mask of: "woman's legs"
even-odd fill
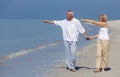
[[[103,51],[102,49],[102,71],[105,71],[105,68],[109,67],[108,66],[108,58],[109,46],[109,40],[103,40],[102,43],[103,44],[102,47]]]
[[[102,43],[99,39],[97,42],[97,52],[96,65],[96,70],[93,72],[100,72],[100,68],[102,59]]]

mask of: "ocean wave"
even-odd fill
[[[13,53],[11,53],[0,58],[0,62],[8,60],[13,58],[27,54],[35,51],[44,49],[52,46],[58,45],[63,41],[56,41],[58,42],[53,42],[48,44],[42,45],[36,47],[23,50],[17,51]]]

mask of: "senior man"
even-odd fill
[[[88,39],[87,39],[87,35],[85,30],[78,19],[74,18],[74,14],[72,10],[68,10],[66,13],[66,19],[57,21],[55,19],[54,21],[48,20],[43,20],[43,23],[47,23],[56,25],[61,27],[63,34],[64,43],[65,47],[65,55],[67,66],[67,70],[74,72],[76,71],[75,66],[76,61],[76,57],[75,53],[77,48],[77,44],[79,33],[85,34],[84,35],[87,40],[90,40]]]

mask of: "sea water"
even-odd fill
[[[59,62],[64,59],[64,46],[62,40],[62,32],[60,28],[60,27],[48,24],[43,24],[41,20],[39,19],[0,19],[0,66],[0,77],[43,77],[48,72],[48,68],[55,65],[55,63]],[[82,24],[85,28],[88,34],[91,35],[98,33],[98,31],[99,27],[95,27],[90,25]],[[83,35],[80,34],[79,40],[78,43],[78,48],[79,48],[88,44],[88,41],[85,40]]]

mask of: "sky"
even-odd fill
[[[120,0],[0,0],[0,18],[25,18],[29,19],[33,18],[46,19],[61,19],[65,17],[64,15],[65,15],[66,10],[71,9],[75,12],[75,16],[79,18],[79,17],[82,18],[94,18],[96,19],[99,14],[104,13],[108,15],[110,19],[120,19],[120,9],[119,11],[120,5]]]

